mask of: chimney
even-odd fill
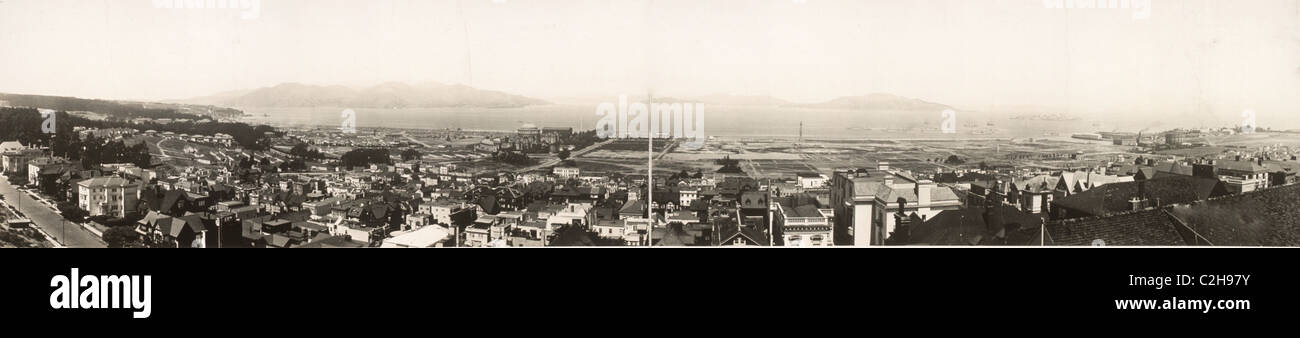
[[[1136,195],[1130,201],[1132,206],[1131,210],[1135,211],[1145,209],[1145,202],[1146,194],[1145,187],[1146,181],[1138,181],[1138,190]]]
[[[917,196],[918,200],[918,204],[923,205],[928,205],[931,201],[931,193],[933,186],[932,181],[925,180],[921,180],[916,185],[915,192]]]

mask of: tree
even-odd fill
[[[422,155],[419,151],[409,148],[404,150],[399,154],[403,161],[417,160],[421,159]]]
[[[955,155],[950,155],[944,162],[945,164],[954,165],[958,165],[965,164],[965,161],[961,159]]]
[[[371,164],[391,164],[392,161],[389,155],[389,150],[381,148],[358,148],[345,153],[341,158],[342,165],[346,167],[367,167]]]
[[[537,164],[537,161],[526,155],[510,151],[501,151],[496,153],[494,157],[497,161],[518,166],[527,166]]]
[[[140,234],[134,231],[131,226],[115,226],[103,232],[103,239],[109,248],[136,248],[145,246]]]
[[[297,143],[289,152],[289,154],[303,159],[316,160],[324,158],[324,155],[318,150],[309,148],[306,143]]]
[[[80,209],[76,200],[59,203],[57,207],[61,215],[66,219],[73,222],[83,222],[88,215],[86,211]]]
[[[570,151],[568,149],[564,149],[559,151],[557,155],[560,160],[567,160],[571,155]]]

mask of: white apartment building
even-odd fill
[[[107,176],[84,180],[77,183],[79,199],[79,207],[87,212],[91,216],[107,215],[115,217],[125,217],[128,206],[135,206],[138,196],[140,184],[120,177],[112,176]]]

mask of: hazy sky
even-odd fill
[[[367,86],[389,81],[458,83],[542,98],[639,94],[652,87],[658,95],[765,94],[796,101],[819,101],[841,96],[885,92],[975,109],[1022,104],[1066,107],[1073,112],[1139,113],[1178,110],[1230,116],[1252,107],[1264,124],[1270,115],[1300,113],[1300,0],[1153,0],[1147,19],[1134,19],[1135,9],[1048,9],[1042,0],[833,1],[829,0],[460,0],[260,0],[256,18],[243,18],[239,9],[157,9],[154,0],[0,0],[0,92],[126,99],[175,99],[290,82]]]

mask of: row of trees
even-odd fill
[[[524,154],[511,151],[499,151],[494,154],[494,159],[499,162],[519,166],[528,166],[537,164],[538,161]]]
[[[30,108],[0,108],[0,139],[19,141],[26,145],[49,147],[53,155],[79,162],[82,168],[93,168],[105,163],[128,163],[145,168],[150,167],[152,159],[147,146],[143,142],[130,145],[120,140],[108,140],[90,136],[84,139],[73,131],[75,127],[88,120],[72,117],[64,112],[55,113],[54,134],[46,134],[48,125],[43,126],[45,119],[38,110]],[[43,192],[59,201],[65,200],[63,192],[70,188],[71,182],[59,178],[41,182]],[[26,182],[26,177],[15,175],[14,178],[22,177],[21,182],[13,183],[28,184],[37,182]]]
[[[308,160],[317,160],[324,159],[325,155],[319,151],[315,149],[310,148],[306,143],[297,143],[289,152],[289,154],[296,157]]]
[[[416,150],[411,148],[407,148],[400,153],[400,156],[403,161],[417,160],[422,158],[422,154]]]
[[[341,165],[350,170],[354,167],[367,167],[372,164],[392,164],[392,160],[388,149],[378,148],[357,148],[345,153],[341,158]]]
[[[155,130],[161,132],[171,132],[179,134],[212,135],[219,133],[231,135],[241,147],[254,150],[269,150],[270,142],[266,136],[266,132],[277,133],[272,126],[252,126],[241,123],[183,123],[161,124],[150,123],[138,124],[116,121],[92,120],[74,116],[62,111],[55,113],[55,131],[58,137],[54,138],[44,132],[48,129],[42,126],[46,119],[36,108],[0,108],[0,138],[21,140],[24,144],[34,144],[42,146],[49,146],[51,142],[59,139],[68,140],[76,138],[75,127],[83,127],[99,129],[114,128],[129,128],[141,130]]]
[[[564,143],[575,146],[575,149],[582,149],[601,141],[601,138],[596,135],[596,130],[577,132],[570,136]]]

